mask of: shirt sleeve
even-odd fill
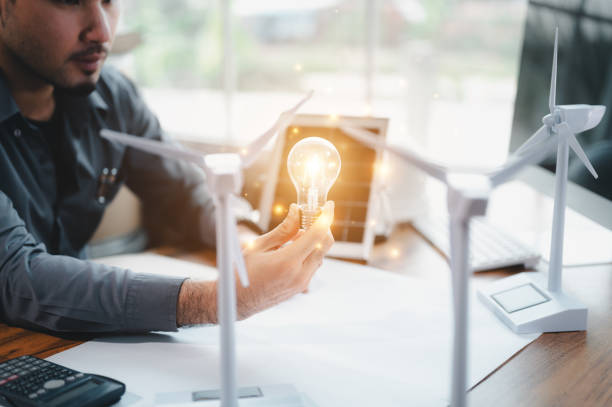
[[[204,172],[195,165],[150,154],[136,149],[128,148],[124,157],[124,171],[127,186],[135,192],[141,200],[143,207],[144,220],[148,230],[155,236],[163,236],[165,241],[193,247],[215,247],[215,207],[206,183]],[[169,143],[175,143],[169,135],[163,132],[156,116],[147,106],[133,83],[125,78],[127,92],[122,96],[129,100],[123,100],[121,105],[129,107],[125,116],[128,120],[125,126],[128,133]],[[153,244],[160,243],[153,238]]]
[[[177,331],[176,312],[178,293],[184,279],[140,274],[128,270],[102,265],[65,256],[47,254],[44,244],[38,242],[27,230],[25,224],[14,208],[10,199],[0,190],[0,318],[8,323],[25,327],[60,332],[137,332],[157,330],[162,331]]]

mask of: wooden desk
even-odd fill
[[[564,285],[569,293],[581,299],[589,307],[588,332],[545,334],[529,345],[470,391],[470,406],[612,406],[612,265],[568,269],[564,274]],[[431,279],[442,279],[449,278],[448,266],[445,260],[408,225],[398,226],[388,241],[375,247],[370,264],[394,272]],[[62,338],[0,324],[0,361],[26,354],[47,357],[77,345],[89,338]],[[163,254],[210,264],[215,256],[211,253],[183,253],[173,250],[164,250]],[[509,275],[509,270],[476,274],[475,278],[492,280]]]
[[[469,401],[472,406],[612,406],[612,265],[565,269],[563,276],[563,284],[566,291],[586,304],[589,308],[587,332],[552,333],[544,334],[513,357],[470,391]],[[433,248],[418,237],[418,233],[409,225],[396,229],[388,242],[375,248],[372,263],[378,267],[406,274],[435,279],[448,277],[448,265],[440,266],[441,259]],[[474,278],[492,280],[511,275],[513,271],[501,270],[476,274]],[[395,248],[402,254],[393,260],[390,255]]]

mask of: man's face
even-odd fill
[[[0,0],[0,38],[8,52],[24,70],[50,84],[78,93],[89,93],[94,89],[104,62],[112,44],[119,16],[120,0]]]

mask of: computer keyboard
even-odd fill
[[[522,265],[526,268],[534,268],[540,259],[540,254],[531,249],[509,234],[491,224],[484,218],[472,218],[470,225],[470,265],[473,271],[482,271],[506,267]],[[448,258],[450,253],[449,228],[448,217],[442,217],[425,216],[413,221],[413,225],[420,233],[443,253]]]

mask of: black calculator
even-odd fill
[[[97,407],[108,406],[119,400],[125,391],[125,385],[115,380],[97,375],[82,373],[48,361],[31,356],[23,356],[0,363],[0,406],[13,407]]]

